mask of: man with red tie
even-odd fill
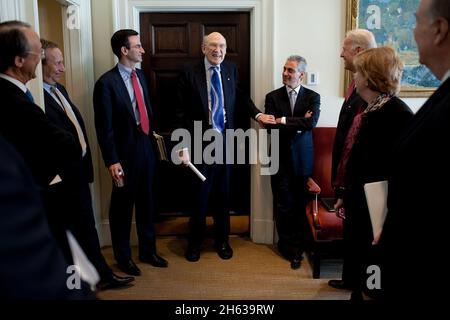
[[[355,116],[366,108],[367,104],[358,94],[353,80],[347,90],[345,99],[340,112],[333,149],[332,162],[332,176],[331,180],[334,185],[338,166],[339,165],[346,138]],[[344,68],[352,73],[356,72],[353,62],[354,57],[361,52],[368,49],[377,47],[374,35],[370,31],[363,29],[356,29],[348,32],[344,40],[340,57],[344,60]],[[351,243],[350,239],[352,236],[352,228],[351,217],[347,217],[344,221],[343,235],[344,241],[344,262],[343,267],[342,280],[331,280],[327,283],[332,287],[340,289],[349,289],[352,285],[352,276],[356,274],[353,269],[352,250],[348,247],[348,243]],[[335,199],[342,199],[342,194],[341,190],[335,188]]]
[[[114,184],[112,191],[109,217],[112,243],[115,257],[121,270],[128,274],[138,276],[141,272],[132,259],[130,244],[130,236],[133,207],[135,207],[137,232],[139,245],[139,260],[157,267],[167,267],[168,262],[157,254],[154,228],[153,224],[154,208],[153,182],[156,163],[156,152],[153,134],[154,125],[150,103],[147,83],[142,71],[135,68],[136,64],[142,62],[142,56],[145,52],[141,44],[139,34],[133,30],[126,29],[115,32],[111,39],[112,52],[118,57],[119,62],[114,68],[103,74],[95,84],[94,97],[95,125],[99,144],[105,164],[113,180]]]

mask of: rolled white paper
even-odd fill
[[[206,179],[206,178],[194,165],[190,162],[187,163],[187,164],[190,169],[203,181],[207,180]]]

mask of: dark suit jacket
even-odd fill
[[[140,133],[136,122],[131,100],[126,87],[121,76],[117,64],[115,67],[104,74],[99,78],[95,85],[94,92],[94,97],[95,123],[98,141],[106,167],[116,163],[121,163],[122,166],[128,166],[132,161],[135,153],[137,137]],[[148,87],[144,74],[141,70],[136,69],[138,77],[142,87],[146,106],[150,124],[150,130],[155,132],[154,122],[152,118],[152,111],[149,98]],[[148,137],[153,141],[153,134]]]
[[[81,168],[79,163],[73,163],[72,166],[67,168],[62,174],[63,179],[64,181],[64,176],[72,178],[80,179],[84,182],[92,183],[94,178],[93,173],[92,158],[85,126],[82,116],[77,108],[70,99],[65,87],[57,83],[57,87],[70,104],[79,123],[84,135],[87,145],[87,150],[86,154],[82,159]],[[44,90],[45,108],[45,112],[49,120],[60,128],[69,132],[79,141],[77,132],[75,127],[59,104],[55,100],[46,90]]]
[[[450,244],[448,234],[449,218],[450,210],[448,205],[450,173],[450,155],[448,151],[450,131],[450,79],[447,79],[427,101],[415,115],[395,146],[395,150],[391,163],[391,175],[389,179],[388,212],[380,241],[384,264],[384,287],[393,299],[400,298],[424,301],[430,299],[436,304],[439,297],[443,298],[439,290],[449,281],[441,273],[445,270],[440,257],[447,252]],[[423,254],[427,259],[418,266],[417,259]]]
[[[75,137],[68,132],[60,129],[49,121],[42,110],[36,105],[30,102],[25,93],[9,81],[0,78],[1,115],[0,120],[0,132],[16,149],[20,153],[31,170],[36,182],[41,187],[47,187],[54,177],[62,172],[67,164],[75,159],[81,161],[81,149]]]
[[[50,232],[40,196],[29,170],[20,156],[7,142],[0,137],[0,288],[0,299],[85,299],[93,296],[83,282],[82,290],[68,290],[66,283],[68,275],[66,271],[68,266],[64,259],[59,247]]]
[[[413,115],[412,111],[402,100],[397,97],[393,97],[379,110],[365,114],[362,119],[361,127],[351,151],[346,168],[346,184],[359,189],[363,192],[363,184],[378,181],[387,180],[391,158],[394,150],[394,143],[404,128],[406,127]]]
[[[209,128],[209,118],[208,95],[204,59],[201,59],[185,66],[178,83],[178,90],[177,105],[175,111],[174,128],[185,128],[193,132],[194,121],[202,121],[203,131]],[[246,108],[250,116],[254,118],[260,111],[256,107],[248,96],[239,88],[238,74],[236,66],[231,62],[224,60],[220,66],[224,98],[224,106],[226,114],[226,129],[235,129],[236,126],[235,119],[237,108],[242,107]]]
[[[332,172],[331,183],[333,184],[336,176],[337,170],[341,157],[346,137],[351,126],[354,118],[359,111],[364,109],[367,107],[367,103],[359,96],[355,89],[347,100],[343,104],[339,116],[333,148],[332,161]]]
[[[313,162],[313,149],[312,130],[317,124],[320,114],[320,95],[313,91],[302,86],[299,91],[293,113],[291,111],[289,97],[285,86],[273,91],[266,95],[265,106],[265,113],[274,115],[275,118],[286,117],[286,125],[267,126],[270,128],[276,128],[280,130],[280,167],[293,165],[294,172],[300,176],[309,176],[312,174]],[[309,118],[304,117],[307,111],[312,111],[313,115]]]

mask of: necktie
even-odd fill
[[[139,113],[140,119],[140,125],[143,132],[147,135],[149,134],[150,130],[148,115],[147,115],[145,103],[139,85],[137,78],[136,70],[132,70],[132,72],[131,76],[133,88],[135,95]]]
[[[33,103],[34,103],[34,99],[32,95],[32,94],[28,88],[25,93],[30,101]]]
[[[345,97],[345,101],[347,101],[352,94],[355,86],[355,82],[353,79],[349,86],[347,90],[346,96]]]
[[[294,114],[294,110],[296,101],[297,95],[296,91],[293,88],[289,93],[290,103],[292,116]]]
[[[211,67],[212,71],[211,78],[211,88],[210,92],[211,98],[212,123],[213,128],[218,130],[221,134],[224,130],[224,114],[222,96],[222,89],[220,84],[219,73],[216,66]]]
[[[63,109],[68,117],[75,127],[77,132],[78,137],[82,150],[82,155],[83,157],[86,153],[87,149],[87,145],[83,132],[79,123],[74,113],[70,104],[69,103],[56,86],[51,86],[51,90],[53,94],[57,97]]]

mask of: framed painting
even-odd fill
[[[419,63],[419,56],[413,32],[415,25],[415,13],[419,4],[419,0],[347,0],[347,30],[360,28],[369,30],[374,33],[378,46],[388,45],[394,48],[399,54],[401,59],[405,65],[402,79],[400,96],[405,97],[426,97],[432,94],[435,89],[439,86],[440,81],[436,79],[429,69]],[[345,87],[346,89],[351,80],[352,75],[346,70],[345,81]]]

